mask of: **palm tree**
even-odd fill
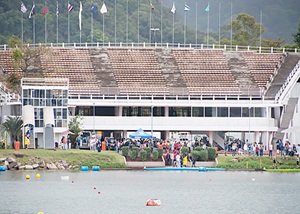
[[[10,142],[18,141],[18,137],[20,136],[23,125],[23,119],[22,121],[21,117],[16,117],[8,116],[6,119],[6,120],[2,125],[6,132],[7,131],[10,135]]]

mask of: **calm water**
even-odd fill
[[[35,214],[41,211],[47,214],[65,214],[115,213],[138,214],[151,213],[204,213],[251,213],[255,214],[272,213],[299,213],[298,209],[300,185],[300,173],[277,173],[255,172],[200,172],[192,171],[188,172],[170,171],[112,171],[90,172],[43,172],[32,171],[28,172],[20,171],[12,172],[8,171],[0,173],[0,214],[7,214]],[[151,199],[161,199],[162,207],[145,207],[146,200]],[[70,181],[63,181],[60,176],[69,176]],[[40,179],[34,178],[37,173],[41,175]],[[27,174],[31,176],[30,180],[24,179]]]

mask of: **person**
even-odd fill
[[[61,139],[61,145],[63,149],[67,150],[67,140],[65,136],[64,135]]]
[[[274,155],[273,158],[273,168],[276,168],[276,155]]]
[[[176,164],[178,168],[181,167],[181,163],[180,158],[181,160],[180,155],[181,154],[177,154],[176,157]]]
[[[225,145],[224,146],[225,156],[227,156],[228,147],[228,143],[226,142],[224,142]]]
[[[183,160],[183,166],[186,167],[187,167],[188,163],[188,160],[187,155],[184,155]]]
[[[297,154],[296,157],[296,167],[299,168],[299,154]]]
[[[273,147],[272,143],[270,143],[269,148],[269,156],[271,159],[273,151]]]
[[[67,141],[67,146],[70,151],[71,148],[71,143],[70,136],[68,134]]]
[[[191,154],[192,167],[196,167],[195,163],[196,165],[196,158],[192,155]]]
[[[173,151],[171,151],[170,155],[171,163],[172,168],[174,165],[174,155]]]

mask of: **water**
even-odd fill
[[[8,171],[0,173],[0,214],[35,214],[41,211],[47,214],[63,214],[122,213],[132,214],[163,213],[202,213],[206,214],[235,213],[251,213],[256,214],[271,213],[298,213],[297,205],[300,186],[300,173],[277,173],[255,172],[203,172],[191,171],[187,172],[181,171],[111,171],[89,172],[78,172],[74,173],[58,171],[54,172],[44,171]],[[147,199],[161,199],[162,207],[145,207]],[[69,176],[69,181],[63,181],[60,176]],[[41,175],[40,179],[34,178],[37,173]],[[27,174],[31,176],[30,180],[24,179]]]

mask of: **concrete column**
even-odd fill
[[[167,130],[165,132],[165,140],[167,140],[167,142],[170,138],[169,134],[170,136],[170,132],[171,131]]]
[[[260,132],[256,131],[254,133],[254,138],[255,142],[259,143],[259,139],[260,135],[259,137]]]
[[[241,132],[241,140],[246,141],[245,136],[245,132]]]
[[[167,106],[166,105],[164,109],[165,117],[169,117],[169,107]]]
[[[123,138],[127,138],[127,130],[123,130]]]
[[[209,137],[208,135],[209,139],[209,142],[212,147],[213,145],[213,131],[209,131]]]
[[[122,111],[123,107],[121,106],[117,107],[115,109],[115,115],[118,116],[122,116]]]

